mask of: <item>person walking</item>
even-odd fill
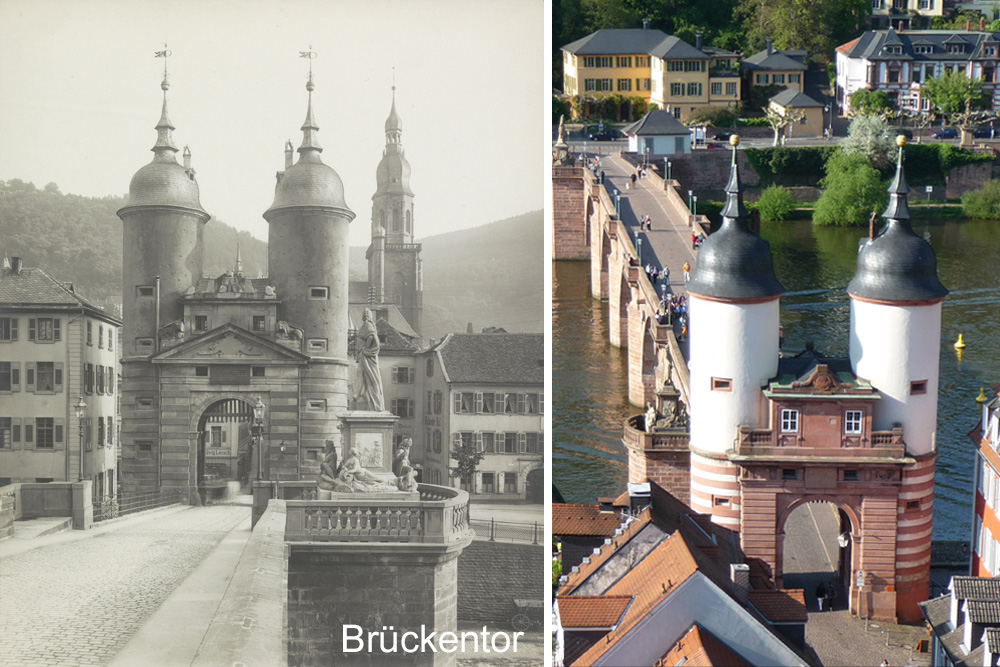
[[[635,174],[633,173],[631,176],[631,184],[634,188],[637,179]]]
[[[689,282],[690,278],[690,266],[688,262],[685,262],[682,268],[684,274],[684,278],[685,284]]]
[[[817,586],[815,593],[817,599],[818,611],[822,611],[827,594],[827,590],[825,584],[821,581]]]

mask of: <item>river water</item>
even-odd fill
[[[934,540],[966,540],[971,528],[972,481],[975,446],[966,434],[978,424],[979,410],[974,400],[980,387],[1000,383],[1000,221],[966,221],[923,219],[913,225],[915,232],[929,241],[937,254],[939,278],[951,292],[944,303],[942,320],[934,528]],[[589,296],[589,265],[585,262],[555,262],[553,276],[553,481],[568,502],[593,503],[598,496],[617,496],[625,489],[627,457],[620,439],[623,419],[639,411],[627,402],[627,359],[625,350],[607,344],[607,306]],[[785,354],[796,354],[810,340],[825,355],[847,357],[849,316],[849,300],[844,289],[855,271],[857,241],[866,232],[856,229],[815,228],[807,221],[762,224],[762,236],[770,242],[777,276],[787,290],[780,301]],[[967,346],[960,359],[952,345],[962,332]]]

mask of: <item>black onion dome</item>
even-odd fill
[[[856,273],[847,287],[848,294],[857,298],[891,302],[923,301],[941,299],[949,293],[938,278],[935,254],[929,243],[915,234],[910,225],[910,215],[907,204],[907,195],[910,191],[906,182],[902,161],[902,145],[900,147],[895,178],[889,187],[890,201],[883,215],[887,223],[874,239],[862,239],[859,245]]]
[[[707,237],[699,252],[695,270],[686,288],[689,294],[713,299],[732,300],[766,299],[780,296],[785,290],[775,276],[769,243],[748,229],[745,221],[746,213],[742,199],[742,186],[736,161],[736,149],[734,144],[731,175],[726,188],[727,202],[723,212],[722,226],[714,233]]]

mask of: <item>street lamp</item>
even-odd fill
[[[642,248],[642,239],[637,237],[637,257],[639,266],[642,266],[641,256]]]
[[[252,407],[253,411],[253,418],[251,430],[256,442],[258,457],[258,481],[262,480],[262,471],[263,453],[262,443],[263,421],[265,406],[258,394],[256,402]]]
[[[79,481],[83,481],[84,465],[84,422],[87,406],[81,394],[78,402],[75,406],[75,413],[79,423],[80,466],[79,477]]]
[[[828,115],[828,122],[827,123],[828,132],[827,139],[832,138],[832,115]],[[828,105],[824,105],[824,113],[827,114],[831,111],[831,107]]]
[[[690,211],[692,208],[692,202],[693,192],[692,190],[688,190],[688,207]]]
[[[615,204],[616,218],[620,219],[620,193],[616,188],[614,191]]]
[[[693,203],[694,205],[693,210],[693,214],[696,218],[697,216],[697,203],[698,199],[696,195],[694,196],[693,197]]]
[[[668,180],[672,180],[671,171],[672,164],[670,160],[666,158],[663,159],[665,159],[667,178]]]

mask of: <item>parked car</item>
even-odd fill
[[[607,129],[590,135],[590,140],[597,141],[613,141],[621,138],[621,132],[616,129]]]
[[[938,139],[953,139],[957,137],[957,131],[954,129],[948,128],[937,131],[932,134],[932,137]]]
[[[714,140],[722,141],[726,141],[730,139],[734,132],[728,131],[718,131],[713,137]]]
[[[993,127],[989,126],[984,126],[974,129],[972,135],[974,138],[991,139],[998,137],[997,131]]]

